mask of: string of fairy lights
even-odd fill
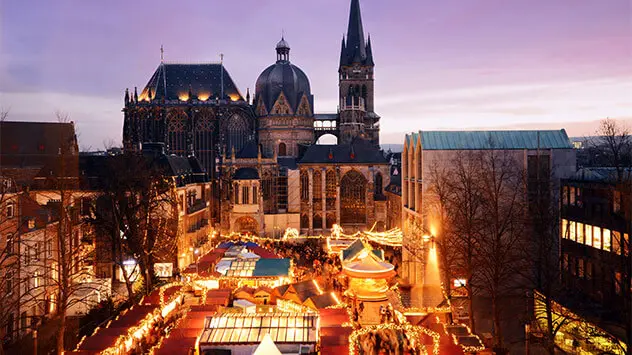
[[[183,299],[185,291],[191,287],[202,288],[201,303],[205,305],[208,291],[213,288],[199,283],[200,280],[209,281],[239,280],[239,277],[215,276],[216,275],[201,276],[195,273],[185,280],[174,282],[161,286],[159,290],[159,307],[152,312],[147,314],[137,325],[129,328],[126,333],[118,337],[113,346],[103,351],[102,354],[111,355],[126,353],[132,350],[136,343],[147,336],[149,332],[158,322],[163,321],[179,306],[184,308],[179,309],[178,318],[173,321],[170,329],[177,327],[187,315],[189,308],[176,302]],[[451,311],[451,306],[448,301],[447,305],[439,307],[425,307],[421,308],[401,307],[394,311],[397,322],[389,322],[376,325],[362,326],[354,318],[352,307],[345,303],[340,303],[326,308],[335,309],[345,309],[349,318],[349,322],[344,322],[341,326],[354,328],[349,337],[349,355],[359,354],[361,348],[360,339],[369,333],[387,330],[402,332],[408,339],[412,347],[418,349],[423,354],[429,354],[427,347],[431,344],[423,344],[424,335],[432,338],[432,355],[438,355],[441,334],[422,326],[410,324],[405,316],[412,314],[436,314],[447,313]],[[397,228],[383,232],[374,232],[375,225],[368,231],[345,234],[343,229],[339,225],[334,225],[330,236],[301,236],[298,230],[293,228],[288,228],[281,239],[266,238],[253,235],[246,236],[236,233],[225,236],[229,239],[234,238],[276,242],[304,239],[360,239],[394,247],[402,246],[402,231]],[[483,350],[483,346],[466,346],[458,343],[458,339],[453,335],[449,334],[444,323],[443,331],[455,344],[460,345],[465,352],[477,352]],[[281,301],[280,309],[308,312],[313,310],[303,306]],[[165,333],[150,349],[148,353],[153,354],[170,335],[170,331],[166,328]],[[180,286],[180,289],[167,299],[166,294],[167,289]],[[397,284],[389,288],[401,300],[401,296]],[[77,351],[86,338],[83,337],[77,346]],[[92,335],[96,334],[99,328],[96,328]],[[127,313],[123,312],[116,319]],[[106,326],[110,326],[111,320]],[[217,243],[216,248],[221,244]]]
[[[229,239],[236,238],[246,238],[255,241],[268,241],[273,242],[309,239],[361,239],[392,247],[402,247],[403,233],[400,228],[395,228],[382,232],[375,231],[376,223],[367,231],[360,231],[350,234],[345,234],[343,228],[335,223],[332,227],[330,235],[301,235],[298,229],[294,228],[287,228],[284,233],[281,239],[275,238],[262,237],[252,234],[245,235],[240,233],[234,232],[224,236]]]

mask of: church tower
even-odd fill
[[[352,0],[351,4],[349,21],[346,40],[343,36],[340,56],[339,79],[340,143],[347,144],[357,137],[363,138],[375,145],[379,145],[379,117],[374,111],[374,64],[370,36],[365,42],[359,0]]]

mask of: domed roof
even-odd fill
[[[262,72],[256,82],[255,92],[256,100],[262,99],[268,111],[271,110],[282,91],[292,109],[295,112],[304,93],[310,102],[310,106],[312,106],[312,98],[309,80],[306,74],[298,67],[290,63],[289,58],[289,44],[283,39],[276,45],[277,55],[277,61]]]

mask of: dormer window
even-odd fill
[[[6,217],[9,218],[13,218],[14,216],[14,206],[13,202],[8,202],[6,208]]]

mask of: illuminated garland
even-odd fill
[[[365,239],[376,243],[393,247],[402,247],[403,233],[400,228],[396,228],[383,232],[377,232],[373,231],[377,223],[375,223],[370,230],[361,232],[359,231],[352,234],[345,234],[343,228],[336,224],[333,225],[330,236],[318,235],[301,235],[297,229],[293,228],[287,228],[284,233],[282,239],[262,237],[251,234],[243,235],[239,233],[233,232],[225,236],[227,239],[238,238],[243,238],[255,241],[265,241],[274,242],[289,241],[295,239],[323,239],[327,238],[338,239]]]
[[[471,346],[459,344],[457,336],[453,334],[449,334],[446,327],[446,324],[442,324],[444,331],[446,335],[451,335],[454,344],[459,346],[463,349],[464,353],[476,353],[485,350],[483,343],[478,335],[472,333],[470,327],[465,324],[453,324],[463,326],[467,329],[468,334],[475,337],[481,345],[479,346]]]
[[[417,348],[421,350],[423,355],[428,353],[424,345],[421,342],[421,335],[427,335],[433,338],[433,355],[439,355],[440,335],[432,330],[419,326],[414,326],[408,323],[404,324],[384,323],[386,324],[373,325],[358,329],[352,332],[349,337],[349,354],[354,355],[358,354],[359,342],[359,337],[374,332],[385,330],[390,330],[401,331],[410,340],[412,348]]]
[[[190,309],[190,307],[185,307],[183,311],[182,316],[175,320],[174,324],[167,330],[166,328],[165,331],[165,335],[159,339],[159,341],[148,351],[149,355],[153,355],[162,345],[164,339],[168,339],[170,335],[172,329],[174,329],[178,328],[181,322],[186,318],[188,313]]]

